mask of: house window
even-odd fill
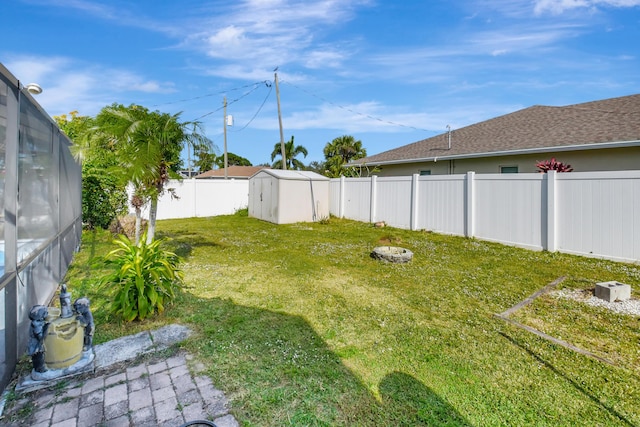
[[[509,173],[518,173],[518,166],[500,166],[500,173],[504,173],[502,174]]]
[[[420,176],[426,176],[431,175],[431,170],[421,170],[420,172]]]

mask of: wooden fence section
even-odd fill
[[[330,210],[333,215],[356,220],[372,222],[383,221],[394,227],[416,230],[424,229],[442,233],[472,237],[537,250],[557,251],[629,262],[640,262],[640,171],[622,171],[618,172],[584,172],[536,174],[477,174],[398,177],[344,178],[331,180],[330,189]]]

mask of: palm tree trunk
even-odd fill
[[[135,208],[136,219],[135,224],[135,242],[136,246],[137,246],[140,240],[141,228],[141,209],[138,205]]]
[[[149,219],[147,237],[147,245],[153,241],[155,233],[156,220],[158,204],[158,197],[156,196],[151,198],[150,203]]]

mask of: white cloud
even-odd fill
[[[309,52],[306,59],[305,66],[308,68],[314,69],[330,67],[331,68],[337,68],[341,66],[346,56],[345,53],[330,49],[324,50],[316,50]]]
[[[43,93],[38,95],[36,99],[50,115],[57,115],[76,110],[85,115],[92,115],[96,113],[103,107],[114,102],[122,102],[116,97],[121,97],[131,93],[173,93],[175,89],[172,83],[149,80],[131,71],[80,63],[69,58],[60,57],[30,56],[9,56],[4,65],[24,84],[32,82],[38,83],[43,89]]]
[[[428,46],[415,46],[383,52],[368,57],[372,69],[383,68],[388,79],[401,79],[406,82],[423,84],[432,83],[442,87],[448,83],[459,82],[468,79],[476,79],[483,73],[498,73],[503,76],[514,70],[520,75],[523,69],[539,69],[541,65],[540,58],[545,57],[545,64],[555,60],[556,56],[551,52],[560,52],[564,47],[564,42],[579,37],[586,28],[578,24],[567,22],[529,22],[515,24],[490,26],[490,28],[456,33],[457,37],[451,37],[444,43],[439,43]]]
[[[22,56],[12,60],[4,61],[7,67],[23,84],[27,84],[31,82],[40,83],[45,77],[50,75],[59,69],[68,67],[70,63],[69,59],[61,57],[49,57],[45,59],[34,56]]]
[[[553,14],[560,14],[568,10],[583,8],[596,8],[600,6],[609,7],[615,7],[624,8],[640,6],[640,0],[535,0],[534,11],[537,14],[541,14],[545,12],[549,12]]]
[[[68,11],[77,11],[83,14],[98,18],[104,20],[113,22],[119,25],[146,29],[151,31],[164,33],[172,35],[178,35],[181,31],[181,25],[177,22],[154,20],[149,17],[148,11],[135,11],[131,9],[136,3],[129,2],[128,7],[121,7],[105,2],[90,0],[22,0],[23,2],[48,7],[64,9]]]
[[[370,2],[361,0],[323,0],[307,1],[285,0],[246,0],[238,3],[230,12],[221,14],[211,11],[211,18],[198,24],[201,30],[190,34],[182,45],[202,50],[211,58],[233,64],[240,71],[240,75],[253,74],[256,69],[270,69],[288,64],[300,65],[313,69],[321,67],[339,68],[350,54],[333,45],[329,47],[323,36],[330,36],[329,28],[338,25],[346,25],[355,15],[354,9]],[[214,68],[215,75],[224,75]]]
[[[373,101],[341,106],[325,103],[314,109],[295,112],[283,117],[283,126],[289,130],[303,130],[316,129],[320,130],[333,129],[348,133],[376,132],[381,133],[394,133],[412,130],[427,130],[444,128],[448,122],[445,114],[441,111],[432,113],[399,111],[397,107],[389,107]],[[277,122],[267,118],[262,118],[255,121],[252,126],[258,129],[277,129]]]

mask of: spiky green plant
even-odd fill
[[[551,170],[559,172],[572,172],[573,168],[568,164],[563,163],[558,161],[553,157],[549,160],[539,161],[536,164],[539,173],[546,173]]]
[[[157,240],[147,243],[145,235],[136,245],[124,235],[120,235],[113,241],[118,247],[106,255],[103,260],[105,266],[112,269],[112,272],[102,278],[99,283],[113,293],[111,307],[113,312],[127,321],[142,320],[156,312],[163,312],[166,303],[170,302],[175,296],[176,290],[182,285],[183,273],[179,268],[180,259],[175,253],[161,249],[162,240]]]

